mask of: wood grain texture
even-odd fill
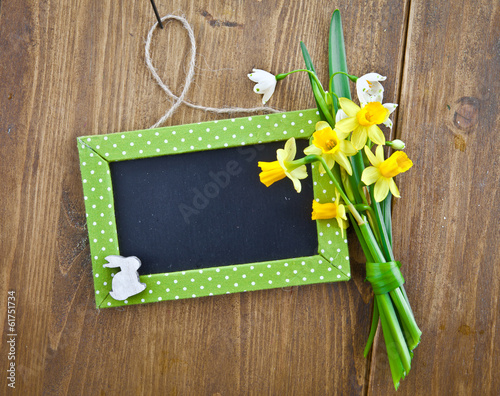
[[[85,0],[74,2],[44,1],[0,2],[0,179],[4,183],[0,196],[0,304],[6,306],[6,290],[16,290],[18,299],[17,394],[165,394],[180,395],[291,394],[304,395],[389,393],[391,385],[384,348],[377,344],[372,365],[361,355],[370,325],[371,291],[364,279],[363,259],[353,235],[349,234],[353,280],[347,283],[290,288],[104,310],[95,310],[87,233],[75,140],[77,136],[147,128],[157,121],[171,102],[154,83],[144,64],[144,39],[155,17],[148,1],[100,2]],[[479,389],[492,395],[500,389],[494,370],[498,365],[498,266],[494,242],[498,232],[490,203],[495,202],[498,173],[479,153],[495,154],[498,99],[498,13],[487,1],[462,14],[457,3],[448,17],[446,7],[413,0],[407,25],[409,1],[357,1],[338,3],[343,16],[349,68],[355,74],[376,71],[387,76],[386,101],[397,102],[402,91],[398,132],[408,143],[417,167],[399,181],[405,196],[396,206],[396,252],[405,264],[408,290],[425,338],[417,350],[413,371],[400,389],[408,394],[414,386],[418,394]],[[195,103],[216,106],[257,106],[260,102],[245,74],[255,66],[277,73],[303,67],[298,42],[305,41],[322,81],[327,78],[327,35],[329,20],[336,4],[326,1],[309,2],[265,1],[163,1],[156,2],[161,14],[184,14],[193,26],[199,50],[197,74],[187,97]],[[174,23],[154,34],[153,58],[162,78],[177,93],[182,89],[189,46],[186,34]],[[315,106],[307,77],[295,75],[282,82],[269,104],[285,111]],[[167,125],[211,120],[218,117],[181,106]],[[465,130],[455,126],[452,113],[457,112],[458,125],[474,120],[474,103],[481,104],[477,123]],[[6,345],[0,347],[0,368],[7,368]],[[431,174],[437,188],[423,187]],[[5,376],[0,377],[0,394],[6,388]],[[459,109],[456,100],[473,97]],[[5,311],[0,309],[0,319],[5,323]],[[403,55],[408,32],[408,51]]]
[[[399,181],[404,197],[395,204],[394,225],[399,235],[395,240],[395,248],[403,264],[409,298],[413,303],[415,316],[423,332],[421,345],[417,348],[410,376],[403,382],[398,394],[445,395],[498,395],[500,391],[500,312],[499,205],[499,157],[500,37],[500,4],[496,2],[437,2],[413,0],[411,4],[399,116],[397,132],[407,144],[407,153],[416,166]],[[376,395],[396,394],[389,379],[388,361],[381,352],[385,347],[379,337],[372,364],[369,393]]]

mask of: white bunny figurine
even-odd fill
[[[131,296],[135,295],[141,292],[146,288],[146,284],[139,281],[139,275],[137,271],[141,265],[141,261],[136,256],[125,257],[117,255],[111,255],[106,257],[106,260],[110,263],[102,265],[105,267],[112,268],[120,267],[121,271],[114,275],[112,282],[112,290],[110,293],[111,297],[116,300],[124,300]]]

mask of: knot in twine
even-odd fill
[[[218,108],[216,107],[207,107],[189,102],[184,99],[193,80],[196,61],[196,41],[192,27],[184,17],[170,14],[161,18],[162,22],[169,20],[174,20],[180,22],[185,30],[187,31],[190,42],[191,50],[191,57],[189,61],[188,70],[183,89],[180,95],[176,96],[162,80],[159,76],[152,62],[150,50],[153,33],[158,25],[158,21],[153,25],[149,31],[146,39],[145,48],[145,60],[148,68],[156,82],[169,97],[174,100],[174,104],[166,112],[151,128],[157,128],[168,119],[177,109],[183,103],[189,107],[205,111],[219,114],[234,113],[252,113],[264,111],[266,112],[277,113],[280,111],[270,107],[263,106],[251,108],[229,107]]]
[[[367,274],[366,278],[371,284],[376,295],[384,294],[389,292],[404,284],[405,281],[400,271],[401,263],[398,261],[392,261],[384,263],[366,263],[366,270]]]

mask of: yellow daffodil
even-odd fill
[[[384,160],[383,146],[379,145],[376,150],[375,156],[367,146],[365,148],[365,152],[370,162],[373,166],[368,167],[363,171],[361,179],[367,186],[375,183],[374,192],[375,201],[380,202],[384,200],[388,194],[389,190],[396,197],[400,197],[399,191],[393,179],[393,177],[401,173],[405,172],[413,166],[412,162],[404,152],[400,151],[394,152],[388,159]]]
[[[275,182],[287,177],[293,182],[294,187],[299,194],[301,190],[301,184],[300,179],[303,179],[307,177],[306,165],[301,165],[297,166],[292,163],[296,154],[296,143],[294,138],[290,138],[286,143],[284,149],[277,149],[277,160],[272,162],[258,162],[258,165],[262,170],[259,176],[262,183],[268,187]]]
[[[327,122],[319,121],[315,126],[316,132],[313,133],[312,138],[312,144],[303,151],[307,155],[315,155],[322,156],[330,170],[334,166],[335,162],[339,163],[351,176],[352,172],[352,168],[347,156],[351,156],[357,153],[350,141],[344,140],[349,134],[349,132],[340,132],[331,128]],[[320,172],[325,173],[323,167],[320,163]]]
[[[370,102],[361,108],[349,99],[340,97],[339,101],[341,108],[348,117],[337,122],[335,129],[342,133],[348,133],[353,131],[351,140],[354,147],[359,150],[365,145],[368,137],[375,143],[379,145],[385,144],[385,138],[383,133],[377,125],[386,122],[391,112],[379,102]]]
[[[335,202],[322,204],[314,200],[312,205],[313,209],[312,216],[312,220],[329,219],[335,218],[337,221],[342,233],[343,238],[343,230],[347,228],[348,224],[346,215],[345,206],[339,203],[340,196],[336,190],[336,195]]]

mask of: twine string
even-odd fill
[[[196,42],[193,30],[190,24],[184,17],[170,14],[161,18],[162,22],[169,20],[175,20],[181,23],[184,29],[187,31],[190,42],[191,50],[190,48],[191,56],[188,65],[188,69],[183,89],[179,96],[175,95],[163,81],[159,76],[152,62],[150,50],[154,30],[158,25],[158,21],[153,25],[149,31],[146,39],[145,50],[145,59],[147,67],[151,73],[156,82],[169,97],[174,100],[173,104],[165,113],[151,128],[156,128],[163,124],[177,109],[182,103],[189,107],[218,114],[239,113],[247,113],[266,112],[277,113],[281,111],[270,107],[264,106],[250,108],[234,107],[209,107],[189,102],[185,98],[191,84],[193,80],[196,63]]]

